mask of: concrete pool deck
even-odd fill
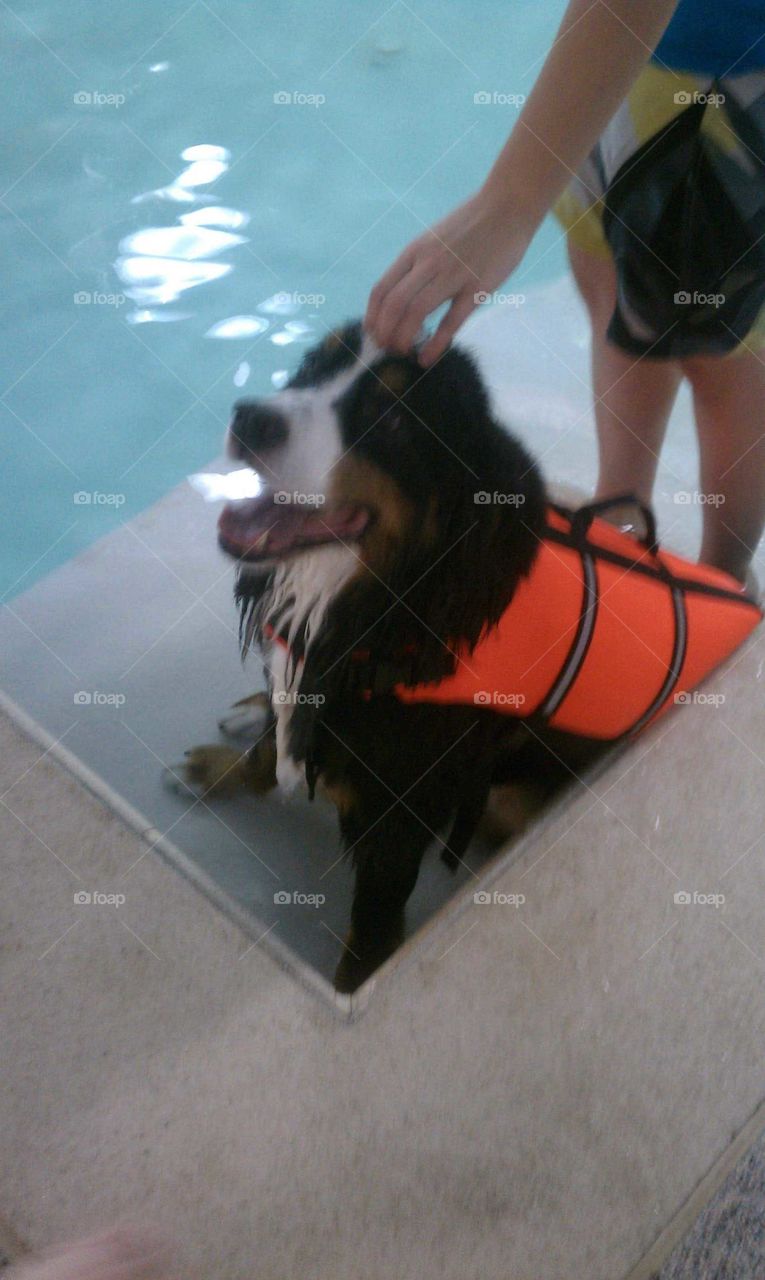
[[[709,1192],[726,1169],[737,1134],[754,1138],[765,1092],[760,1053],[765,1027],[764,810],[765,730],[761,708],[765,637],[761,631],[706,686],[726,701],[699,702],[667,717],[526,841],[518,857],[491,884],[500,893],[526,895],[522,911],[499,902],[473,906],[439,922],[405,966],[380,985],[361,1020],[345,1024],[168,865],[7,717],[0,719],[0,831],[6,859],[2,1134],[0,1215],[20,1240],[34,1247],[119,1220],[155,1222],[179,1240],[188,1273],[228,1280],[436,1276],[441,1280],[614,1280],[627,1275],[662,1235],[668,1250],[688,1199],[710,1171]],[[553,473],[586,484],[587,437],[585,351],[573,345],[560,376],[525,357],[524,333],[550,306],[573,306],[566,292],[547,291],[535,313],[481,316],[471,329],[509,419],[531,422]],[[119,909],[95,905],[72,917],[71,888],[113,887],[123,867],[134,864],[128,901]],[[692,486],[692,476],[663,474],[659,507],[665,527],[672,515],[672,484]],[[678,421],[668,456],[686,456],[687,421]],[[686,524],[667,540],[677,546],[693,532]]]

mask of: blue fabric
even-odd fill
[[[738,75],[765,67],[765,0],[681,0],[652,58],[674,69],[706,75],[722,76],[728,74]]]

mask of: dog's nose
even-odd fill
[[[243,457],[249,452],[257,452],[273,448],[286,442],[288,437],[288,424],[282,413],[274,407],[254,401],[239,401],[234,407],[229,430],[229,440],[230,452],[236,457]]]

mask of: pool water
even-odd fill
[[[531,89],[564,7],[563,0],[469,0],[336,4],[289,0],[271,7],[238,0],[119,1],[62,5],[49,0],[20,0],[0,12],[6,63],[2,86],[6,121],[0,205],[6,260],[1,334],[3,467],[0,476],[0,597],[9,598],[147,506],[218,452],[232,399],[265,393],[282,383],[305,347],[339,321],[363,311],[370,286],[406,243],[478,185],[518,115],[518,100]],[[547,222],[513,281],[519,292],[552,278],[564,269],[560,232]]]

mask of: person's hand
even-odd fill
[[[429,230],[409,244],[371,291],[364,324],[379,346],[403,353],[410,350],[426,317],[446,300],[452,302],[435,332],[418,353],[421,365],[431,365],[446,349],[457,330],[482,299],[481,294],[491,294],[520,263],[534,230],[483,188]]]

